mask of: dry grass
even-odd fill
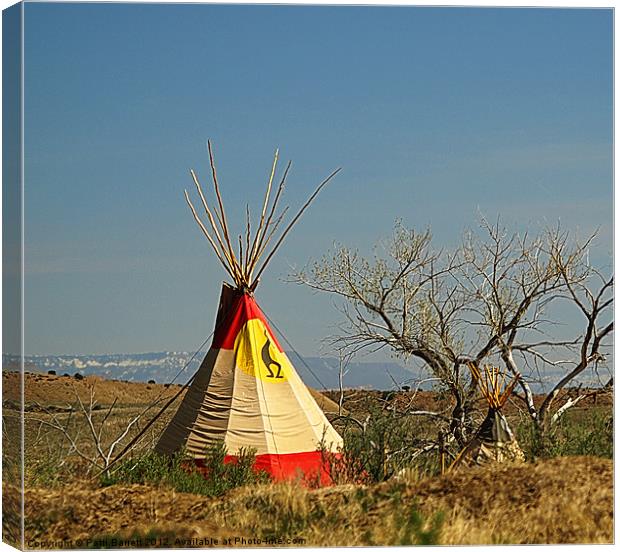
[[[613,490],[612,461],[591,457],[554,458],[534,464],[486,468],[421,480],[410,484],[389,482],[371,487],[343,486],[312,491],[295,485],[266,485],[236,489],[223,497],[215,499],[139,485],[98,488],[75,484],[58,490],[30,489],[26,491],[27,538],[44,539],[92,538],[104,535],[122,535],[170,532],[177,537],[191,538],[248,536],[263,539],[294,537],[305,539],[305,544],[314,546],[379,545],[400,544],[406,536],[407,520],[411,512],[419,512],[427,530],[438,511],[443,513],[444,521],[438,536],[440,544],[537,543],[610,543],[613,538]]]
[[[428,480],[413,492],[420,501],[432,501],[435,507],[450,512],[452,522],[447,524],[442,537],[445,544],[498,543],[556,543],[611,542],[613,538],[613,464],[611,460],[592,457],[552,458],[536,463],[468,471]]]

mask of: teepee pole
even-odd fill
[[[239,234],[238,237],[239,255],[239,257],[240,263],[243,258],[243,243],[241,234]],[[243,274],[243,270],[242,268],[242,272]]]
[[[280,246],[288,233],[296,223],[310,204],[311,204],[321,190],[341,169],[340,167],[333,172],[318,186],[314,192],[291,221],[282,234],[260,268],[255,279],[257,280],[261,275]]]
[[[273,236],[276,232],[285,215],[289,208],[287,205],[283,210],[279,217],[275,220],[269,233],[265,237],[264,243],[261,247],[257,254],[257,258],[261,257],[267,247]]]
[[[476,364],[468,361],[467,365],[471,372],[473,377],[477,382],[482,395],[487,401],[491,407],[498,409],[502,407],[510,396],[520,377],[518,372],[506,387],[504,387],[507,377],[505,373],[501,373],[499,369],[485,365],[484,368],[484,382],[481,376],[481,372]]]
[[[251,219],[249,206],[250,205],[246,204],[246,242],[245,257],[242,261],[241,257],[239,262],[243,262],[242,271],[247,280],[247,270],[248,264],[250,257],[250,247],[251,225]]]
[[[197,223],[213,248],[216,255],[226,270],[235,281],[236,279],[233,273],[229,267],[229,263],[222,257],[215,242],[206,229],[204,225],[197,214],[195,208],[192,203],[186,189],[185,192],[185,199],[188,204]]]
[[[500,401],[501,405],[506,404],[505,403],[511,394],[519,379],[520,379],[520,375],[521,374],[517,373],[511,382],[506,388],[503,393],[500,399]]]
[[[228,232],[228,226],[222,199],[217,178],[217,174],[214,161],[210,139],[207,143],[208,147],[209,159],[211,168],[215,192],[217,199],[221,218],[218,217],[223,231],[224,239],[228,247],[231,258],[235,261],[235,265],[237,265],[233,249]]]
[[[264,228],[265,217],[269,201],[271,190],[279,155],[279,149],[276,149],[268,182],[258,227],[252,243],[251,252],[249,256],[249,260],[252,261],[256,254],[259,241]]]
[[[290,160],[286,167],[280,182],[273,202],[268,216],[263,226],[264,229],[269,228],[283,190],[286,182],[286,178],[292,164]],[[251,275],[257,265],[262,253],[264,250],[263,244],[265,239],[265,233],[263,232],[257,242],[256,249],[253,256],[248,272]]]
[[[232,272],[237,272],[235,269],[234,257],[231,258],[221,237],[211,211],[208,205],[198,178],[193,169],[190,169],[190,173],[200,197],[208,217],[209,222],[214,232],[214,234],[221,248],[223,254],[226,258]],[[235,276],[232,277],[237,281],[236,280]]]
[[[207,230],[185,190],[185,197],[195,219],[214,250],[218,259],[223,265],[239,289],[254,290],[263,272],[290,231],[322,189],[341,169],[339,168],[330,174],[316,189],[285,228],[258,269],[258,274],[253,278],[253,274],[278,231],[288,209],[286,206],[277,217],[276,213],[291,165],[289,160],[272,201],[272,191],[280,150],[275,151],[255,236],[252,236],[251,219],[249,206],[246,204],[246,217],[245,240],[243,238],[243,233],[238,235],[238,252],[231,241],[226,214],[218,180],[211,141],[207,140],[207,144],[214,189],[217,201],[216,207],[212,210],[209,206],[196,173],[191,169],[190,173],[205,210],[211,230]]]

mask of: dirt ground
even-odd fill
[[[110,404],[117,398],[117,404],[122,405],[144,404],[153,401],[157,396],[170,397],[178,391],[181,385],[172,384],[168,388],[160,384],[152,384],[114,380],[108,380],[95,376],[89,376],[79,381],[71,376],[53,375],[33,373],[26,373],[24,382],[26,407],[38,404],[45,406],[53,406],[62,407],[76,402],[76,391],[83,401],[88,401],[91,386],[95,385],[95,398],[100,405]],[[19,399],[20,381],[19,372],[3,372],[3,399]]]
[[[116,400],[119,406],[148,404],[158,399],[166,400],[178,393],[182,386],[178,384],[151,384],[139,382],[130,382],[118,380],[107,380],[97,376],[89,376],[79,380],[70,376],[54,375],[34,373],[26,373],[24,382],[25,394],[25,404],[27,410],[36,410],[38,405],[48,407],[65,408],[70,404],[76,404],[76,392],[82,401],[89,401],[91,386],[95,391],[95,400],[102,406],[111,404]],[[21,385],[19,372],[4,372],[3,373],[3,399],[18,407]],[[311,393],[321,408],[327,412],[338,412],[338,405],[330,399],[314,389],[310,388]],[[179,398],[183,396],[184,390]]]

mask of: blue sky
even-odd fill
[[[258,209],[274,149],[280,147],[282,160],[294,160],[284,202],[295,208],[334,167],[344,167],[293,232],[270,268],[256,296],[261,305],[302,354],[314,354],[340,317],[330,299],[282,281],[291,269],[321,255],[336,241],[367,251],[372,243],[389,234],[396,217],[420,229],[430,225],[438,245],[452,246],[481,213],[493,219],[499,215],[515,231],[557,222],[583,234],[600,227],[598,261],[609,265],[612,246],[612,11],[606,10],[77,4],[27,3],[25,10],[25,64],[26,352],[32,354],[193,350],[211,332],[221,281],[225,276],[185,206],[182,189],[191,187],[190,166],[208,183],[207,137],[212,139],[231,226],[240,230],[246,201]]]

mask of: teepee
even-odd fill
[[[524,461],[523,453],[501,410],[512,392],[519,378],[518,373],[507,386],[506,384],[506,376],[501,374],[497,368],[485,366],[483,375],[474,363],[467,363],[472,375],[477,382],[479,389],[489,405],[489,409],[485,419],[473,438],[458,455],[448,470],[457,469],[462,466],[482,465],[495,462],[516,461]]]
[[[342,439],[331,425],[300,378],[271,328],[267,318],[256,302],[254,291],[267,265],[291,228],[320,191],[339,169],[322,182],[280,235],[275,239],[287,209],[276,215],[278,203],[290,168],[290,161],[273,196],[272,189],[278,158],[276,150],[256,231],[252,232],[249,208],[246,208],[245,236],[238,235],[238,248],[233,247],[221,195],[210,142],[208,148],[216,200],[215,207],[209,205],[195,172],[190,172],[207,219],[207,225],[201,219],[186,189],[185,197],[194,218],[223,266],[232,280],[232,284],[223,283],[211,347],[195,375],[177,411],[157,442],[155,451],[164,454],[172,454],[182,450],[199,465],[204,460],[206,449],[211,445],[223,443],[227,452],[225,462],[234,462],[242,449],[254,449],[256,456],[255,469],[267,471],[275,480],[298,478],[328,478],[325,453],[334,454],[342,447]]]

